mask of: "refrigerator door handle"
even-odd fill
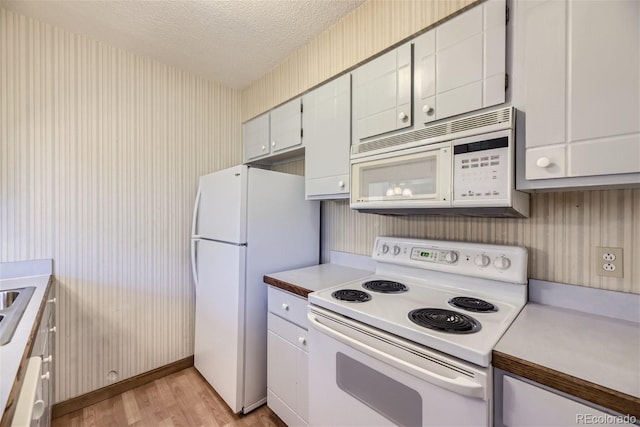
[[[201,191],[199,187],[195,198],[194,205],[192,220],[192,226],[191,235],[195,237],[200,237],[196,235],[197,222],[199,207],[200,200],[201,196]]]
[[[192,219],[192,223],[191,256],[191,260],[192,272],[194,280],[196,295],[198,288],[197,257],[197,244],[201,237],[196,234],[198,213],[201,195],[200,187],[199,186],[194,203],[194,206]]]
[[[191,240],[191,264],[193,277],[194,279],[196,295],[197,295],[198,285],[197,258],[197,244],[200,240],[199,236],[195,236]]]

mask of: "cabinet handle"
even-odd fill
[[[343,189],[345,186],[345,182],[341,180],[341,181],[338,182],[338,184],[339,188]]]
[[[266,146],[264,145],[262,145],[261,148],[262,151],[265,151],[266,150]]]
[[[41,379],[44,380],[49,380],[50,378],[50,373],[48,370],[45,374],[41,375]]]
[[[551,162],[549,158],[547,157],[541,157],[537,159],[536,164],[538,167],[542,168],[546,168],[551,165]]]
[[[426,114],[429,114],[433,112],[433,107],[429,105],[425,105],[422,107],[422,111]]]
[[[42,358],[42,363],[48,363],[52,362],[53,358],[52,355],[49,355],[49,356]]]
[[[55,304],[56,303],[56,299],[55,297],[53,298],[48,300],[47,303]]]
[[[284,303],[282,305],[282,309],[286,311],[290,310],[289,309],[289,308],[288,304]]]
[[[53,328],[52,326],[49,330],[50,333],[55,333],[57,332],[57,328],[55,325]]]
[[[276,146],[276,141],[272,141],[272,142],[271,146],[275,148]]]
[[[33,407],[32,416],[32,420],[38,420],[44,415],[45,409],[46,406],[44,401],[41,399],[39,399],[34,402]]]
[[[408,115],[406,113],[402,112],[401,111],[398,115],[398,118],[403,121],[406,121],[408,119]]]
[[[298,340],[298,342],[302,345],[306,345],[306,339],[303,337],[299,337]]]

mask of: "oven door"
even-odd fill
[[[454,359],[312,305],[308,314],[310,323],[309,336],[309,423],[315,426],[490,426],[490,392],[488,370]]]
[[[358,209],[433,207],[448,207],[451,203],[452,146],[450,141],[433,144],[376,155],[352,160],[351,167],[351,208]]]

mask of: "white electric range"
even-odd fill
[[[372,254],[377,266],[371,277],[315,292],[309,295],[309,388],[310,398],[309,419],[311,425],[491,425],[491,353],[494,346],[527,302],[527,251],[521,247],[458,242],[378,237]]]

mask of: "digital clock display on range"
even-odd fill
[[[432,262],[437,261],[439,251],[426,248],[414,247],[411,253],[411,259],[422,261],[427,261]]]

